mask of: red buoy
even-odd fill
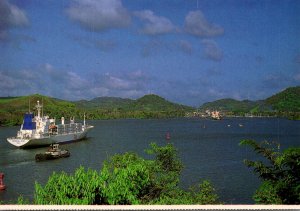
[[[0,173],[0,190],[5,190],[6,187],[3,182],[4,174],[2,173]]]
[[[169,132],[167,132],[166,135],[166,139],[167,141],[170,140],[171,137]]]

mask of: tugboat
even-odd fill
[[[35,159],[37,162],[47,160],[49,160],[61,158],[68,157],[70,156],[70,152],[68,150],[62,149],[59,148],[59,144],[51,144],[48,150],[44,153],[42,153],[36,154]]]

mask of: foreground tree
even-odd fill
[[[130,152],[123,154],[115,155],[105,162],[102,169],[99,173],[89,168],[86,172],[83,167],[78,168],[74,175],[68,175],[64,172],[58,173],[53,173],[44,187],[37,183],[35,185],[35,203],[38,204],[214,204],[218,203],[218,197],[215,193],[214,189],[208,181],[204,181],[197,186],[187,191],[180,188],[179,183],[180,174],[183,167],[182,163],[178,157],[176,149],[170,144],[160,147],[155,144],[151,144],[151,148],[147,152],[154,155],[154,159],[147,160],[139,156],[135,153]]]
[[[36,182],[35,185],[35,191],[34,198],[36,204],[75,204],[79,205],[83,204],[93,204],[97,203],[100,197],[100,184],[102,181],[97,172],[93,170],[89,169],[86,172],[82,166],[76,170],[74,175],[69,175],[64,172],[58,173],[53,173],[49,178],[47,184],[43,187]]]
[[[289,148],[280,153],[280,145],[278,144],[272,143],[265,141],[261,143],[258,143],[252,140],[244,140],[240,142],[240,145],[245,145],[249,146],[253,148],[255,152],[263,156],[267,160],[261,161],[262,160],[257,161],[243,160],[247,167],[253,167],[255,171],[263,181],[261,185],[254,195],[254,199],[256,203],[263,204],[300,204],[300,148]]]

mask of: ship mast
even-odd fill
[[[84,115],[84,127],[86,125],[85,116],[85,112]]]
[[[39,101],[37,101],[36,110],[37,108],[38,114],[38,118],[41,118],[41,109],[43,106],[39,104]]]
[[[42,118],[44,116],[43,111],[43,97],[42,99],[42,106],[41,104],[42,108]]]
[[[29,109],[28,107],[29,111],[29,115],[30,113],[30,97],[29,100]]]

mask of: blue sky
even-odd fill
[[[37,93],[68,100],[91,99],[95,97],[109,96],[136,99],[146,94],[157,94],[171,101],[188,105],[198,106],[205,102],[226,98],[258,100],[263,99],[288,87],[300,85],[300,1],[280,0],[177,0],[73,0],[0,0],[0,96],[17,96]]]

